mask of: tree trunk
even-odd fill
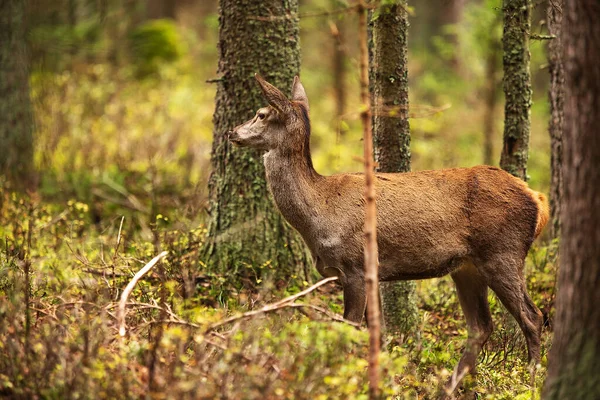
[[[530,72],[530,62],[529,43],[531,7],[530,0],[503,0],[504,18],[503,49],[505,108],[505,121],[503,143],[500,166],[509,173],[527,181],[527,165],[530,129],[530,111],[532,94]]]
[[[344,48],[344,42],[345,38],[344,31],[344,22],[340,20],[336,23],[330,22],[330,30],[334,40],[333,47],[332,67],[334,92],[336,105],[336,112],[338,119],[342,118],[345,113],[346,105],[346,56]]]
[[[560,258],[555,335],[549,358],[548,376],[543,393],[543,399],[567,399],[590,400],[600,399],[600,307],[600,245],[600,137],[597,130],[600,125],[600,34],[600,5],[597,0],[566,0],[564,6],[564,20],[563,29],[565,92],[563,159],[564,190],[562,198]]]
[[[146,13],[148,19],[157,19],[166,18],[176,20],[176,8],[177,4],[176,0],[147,0]]]
[[[498,101],[499,85],[500,82],[498,78],[499,62],[501,48],[498,37],[494,34],[490,34],[487,43],[486,75],[487,81],[484,121],[484,142],[483,163],[487,165],[494,165],[494,144],[496,117],[496,110]],[[496,31],[497,24],[500,24],[500,18],[495,18],[493,25],[488,28],[492,32]]]
[[[219,55],[218,73],[221,78],[217,83],[216,108],[214,116],[214,137],[211,161],[213,169],[209,183],[210,213],[208,227],[208,236],[202,259],[211,270],[229,274],[238,274],[244,277],[259,278],[266,267],[276,272],[276,276],[286,281],[303,271],[307,275],[308,257],[302,239],[286,222],[275,207],[268,193],[261,151],[234,147],[226,138],[227,132],[239,124],[251,118],[257,109],[266,105],[254,77],[254,73],[260,73],[278,88],[291,88],[294,76],[299,72],[298,0],[220,0]]]
[[[457,74],[462,74],[460,54],[460,44],[459,37],[456,30],[457,25],[461,23],[466,2],[466,0],[442,0],[441,15],[444,26],[444,36],[447,38],[448,42],[452,44],[455,50],[450,60],[449,59],[451,66]]]
[[[407,52],[408,19],[405,0],[398,0],[384,5],[372,13],[370,20],[371,37],[370,44],[370,69],[373,110],[373,133],[375,157],[378,172],[410,172],[410,134],[408,116],[408,85]],[[415,332],[417,326],[418,314],[415,298],[415,282],[384,282],[380,283],[385,328],[387,332],[395,336],[401,342],[403,336]]]
[[[548,3],[547,18],[549,33],[556,37],[548,43],[548,57],[550,77],[549,99],[551,116],[549,126],[549,130],[551,142],[551,179],[550,200],[551,222],[550,226],[551,230],[551,234],[553,238],[558,238],[560,231],[560,216],[562,185],[563,185],[561,169],[562,157],[562,142],[563,120],[564,98],[564,72],[562,58],[562,0],[550,0]]]
[[[4,175],[10,186],[16,189],[32,189],[35,185],[34,179],[33,152],[33,122],[29,88],[29,73],[23,20],[24,16],[24,2],[20,0],[2,0],[0,4],[0,147],[0,174]]]

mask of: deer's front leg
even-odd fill
[[[344,307],[344,318],[353,322],[360,324],[365,314],[366,306],[366,291],[364,278],[361,276],[347,276],[343,283]]]

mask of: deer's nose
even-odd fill
[[[231,130],[226,133],[226,138],[230,141],[236,144],[239,139],[239,137],[236,131],[235,130]]]

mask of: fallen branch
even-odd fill
[[[93,275],[100,276],[107,278],[113,278],[111,279],[122,278],[130,278],[131,274],[122,273],[114,272],[105,272],[105,269],[103,270],[88,268],[82,269],[82,271]],[[151,282],[155,282],[160,281],[160,278],[153,276],[148,276],[141,278],[145,281]],[[125,267],[118,267],[121,268],[127,268]]]
[[[466,375],[469,371],[468,367],[463,368],[459,373],[458,369],[458,365],[457,365],[449,381],[444,389],[445,394],[450,397],[457,387],[458,385]]]
[[[247,319],[256,315],[267,313],[290,306],[293,301],[311,292],[327,283],[337,280],[339,277],[330,277],[320,281],[308,288],[294,295],[293,295],[274,303],[266,305],[259,309],[236,315],[230,317],[212,324],[207,328],[206,332],[208,332],[224,325],[240,320]]]
[[[124,336],[126,332],[125,323],[126,304],[129,295],[135,286],[138,281],[156,264],[169,253],[164,251],[155,257],[140,270],[137,272],[122,293],[117,315],[117,317],[119,324],[119,332],[120,336]]]
[[[286,308],[306,308],[311,309],[325,315],[334,321],[346,323],[360,329],[360,325],[345,319],[321,307],[309,304],[295,303],[294,301],[303,296],[330,282],[337,280],[339,277],[330,277],[320,281],[306,289],[300,292],[276,302],[266,305],[259,309],[232,316],[214,323],[203,329],[204,334],[214,333],[215,329],[228,324],[253,317],[257,315],[269,313],[278,310]],[[147,308],[155,308],[166,312],[170,318],[165,320],[148,321],[152,324],[160,323],[181,325],[196,329],[200,329],[204,326],[186,321],[178,316],[169,309],[165,309],[157,305],[127,302],[128,297],[137,282],[162,258],[168,254],[164,252],[154,258],[135,275],[123,292],[118,306],[117,319],[119,327],[119,335],[125,336],[125,317],[126,305]],[[111,308],[111,304],[107,308]]]
[[[342,322],[352,326],[358,329],[362,326],[361,325],[352,321],[344,319],[344,318],[329,311],[321,307],[309,304],[299,303],[292,303],[286,305],[286,307],[297,308],[308,308],[312,310],[316,311],[325,315],[331,319],[338,322]]]

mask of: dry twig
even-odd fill
[[[136,273],[132,279],[123,291],[119,305],[117,316],[119,324],[119,332],[120,336],[124,336],[126,332],[125,323],[125,314],[126,310],[125,308],[127,301],[129,295],[141,277],[147,273],[150,269],[164,257],[169,253],[164,251],[155,257],[140,270]]]
[[[206,332],[210,331],[227,324],[252,317],[257,315],[271,312],[280,309],[288,307],[293,303],[293,301],[313,291],[324,284],[337,280],[339,277],[330,277],[320,281],[308,288],[294,295],[293,295],[274,303],[266,305],[259,309],[236,315],[230,317],[212,324],[207,328]]]

